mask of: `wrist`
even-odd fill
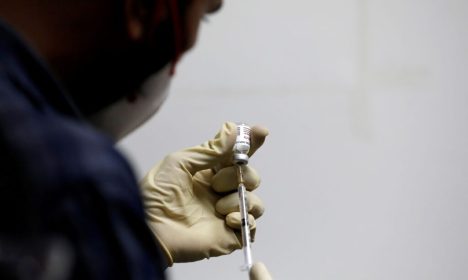
[[[164,258],[166,264],[165,267],[170,267],[173,265],[174,261],[167,246],[164,243],[158,236],[152,226],[150,224],[150,227],[152,231],[155,238],[155,241],[159,247],[160,251],[162,254]]]

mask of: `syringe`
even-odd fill
[[[237,168],[238,186],[239,204],[239,208],[241,216],[241,230],[245,263],[242,270],[249,270],[252,266],[251,244],[250,233],[250,226],[248,216],[248,202],[243,177],[243,166],[247,165],[249,159],[248,154],[250,147],[250,127],[245,124],[241,123],[237,125],[237,135],[235,144],[233,150],[233,162]]]

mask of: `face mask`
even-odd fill
[[[171,66],[170,64],[148,78],[146,80],[131,100],[127,98],[120,99],[114,103],[92,115],[89,119],[91,123],[109,135],[115,140],[118,141],[133,131],[145,122],[156,113],[166,98],[168,93],[171,77],[170,72]]]

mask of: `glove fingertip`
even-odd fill
[[[251,148],[249,154],[249,156],[253,155],[263,144],[264,143],[266,138],[269,134],[269,130],[265,127],[257,125],[251,128]]]
[[[250,280],[272,280],[271,274],[270,274],[265,265],[261,262],[256,262],[252,267],[249,272],[249,276]]]
[[[240,230],[242,225],[242,218],[240,212],[232,212],[225,216],[225,218],[226,224],[231,228],[235,230]],[[256,221],[253,215],[249,214],[248,215],[248,223],[251,230],[254,230],[256,227]]]
[[[264,138],[269,135],[269,130],[265,127],[260,125],[256,125],[251,128],[251,132],[255,137]]]

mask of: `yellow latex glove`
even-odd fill
[[[238,184],[235,170],[231,163],[232,151],[236,136],[236,124],[226,122],[215,138],[201,145],[176,152],[169,155],[152,169],[141,182],[143,199],[148,222],[166,255],[169,267],[175,262],[188,262],[200,260],[206,258],[228,254],[242,246],[240,231],[240,219],[238,197],[236,192]],[[244,184],[248,191],[249,209],[249,219],[251,223],[252,237],[255,233],[255,219],[263,215],[264,207],[261,201],[257,196],[250,192],[259,186],[260,180],[255,170],[248,166],[244,166]],[[263,144],[269,130],[262,127],[254,126],[251,130],[251,155]]]
[[[270,274],[266,267],[263,263],[259,262],[254,264],[253,264],[249,272],[249,279],[252,280],[271,280],[273,279]]]

